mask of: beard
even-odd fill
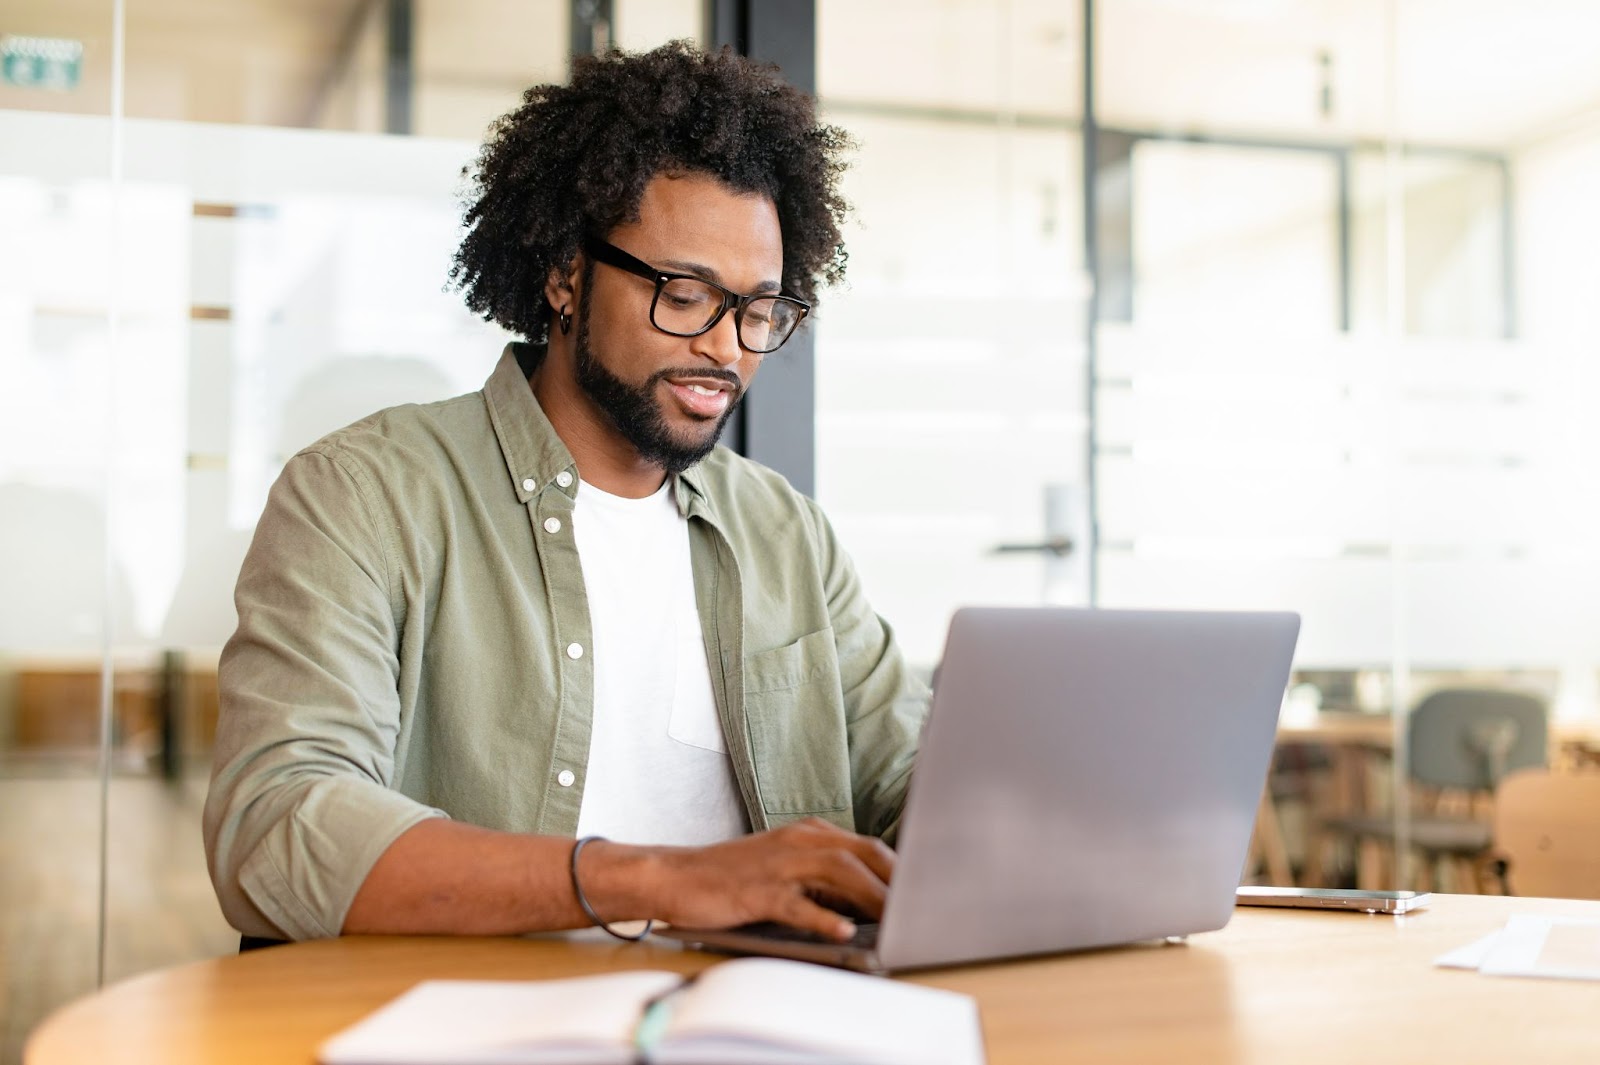
[[[660,370],[637,386],[628,384],[600,363],[590,347],[588,298],[591,287],[586,281],[580,301],[575,348],[576,379],[580,387],[645,461],[663,468],[669,478],[696,464],[712,451],[743,396],[740,380],[732,371],[700,368]],[[669,425],[658,397],[658,385],[665,379],[677,376],[715,377],[729,382],[735,391],[727,409],[705,433],[688,439]]]

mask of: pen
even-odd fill
[[[659,1042],[670,1020],[672,1012],[671,1000],[694,983],[698,973],[684,978],[673,987],[647,1000],[642,1007],[640,1018],[634,1032],[634,1046],[642,1058]]]

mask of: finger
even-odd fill
[[[849,851],[839,851],[826,856],[813,868],[805,879],[805,887],[840,898],[851,907],[875,920],[881,918],[888,887],[867,865]]]
[[[833,848],[842,845],[848,849],[886,883],[891,879],[896,861],[895,852],[879,838],[855,833],[828,822],[810,818],[796,824],[804,827],[809,831],[802,837],[807,846]],[[810,832],[810,829],[827,829],[823,831]]]
[[[872,919],[871,915],[858,910],[847,900],[841,897],[819,889],[806,892],[809,897],[820,905],[841,914],[852,921],[868,921]]]
[[[851,844],[851,851],[879,880],[886,884],[891,883],[897,859],[894,851],[880,839],[875,837],[855,835]]]
[[[855,934],[855,924],[847,918],[812,901],[803,894],[797,892],[785,896],[785,902],[771,915],[772,919],[799,929],[812,932],[825,938],[841,942],[846,941]]]
[[[843,844],[885,884],[891,881],[896,862],[895,852],[879,838],[855,833],[813,816],[805,818],[786,827],[794,827],[800,830],[800,836],[807,846],[832,848]]]
[[[810,845],[832,845],[842,840],[849,840],[860,857],[870,865],[887,870],[892,868],[894,861],[894,850],[877,837],[858,833],[812,815],[784,827],[801,830]]]

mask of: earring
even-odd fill
[[[563,335],[567,335],[570,331],[571,323],[571,317],[565,308],[558,312],[558,323],[560,331]]]

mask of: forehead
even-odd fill
[[[627,238],[629,250],[647,260],[664,258],[702,264],[722,274],[729,282],[749,284],[780,280],[782,265],[782,235],[773,199],[763,194],[737,191],[705,173],[659,173],[648,182],[640,202],[638,221],[620,225],[611,236]]]

